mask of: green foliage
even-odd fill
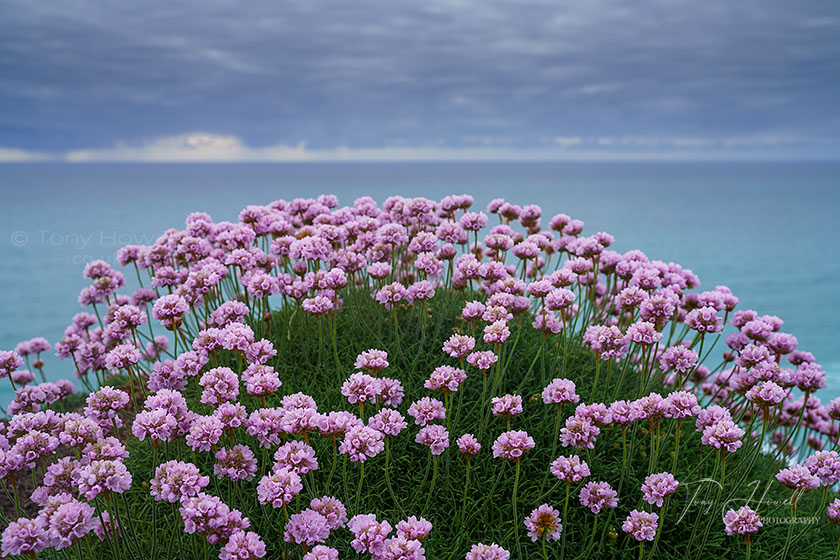
[[[595,359],[576,339],[563,349],[559,335],[544,340],[525,315],[510,322],[511,336],[503,347],[499,394],[518,393],[523,396],[525,412],[513,419],[511,429],[524,429],[536,440],[536,447],[522,459],[516,516],[511,505],[514,465],[492,457],[491,442],[506,429],[504,420],[488,415],[490,392],[482,403],[482,373],[467,366],[468,378],[456,394],[454,414],[448,424],[451,446],[439,459],[438,476],[430,493],[430,451],[413,441],[418,429],[406,413],[409,428],[389,443],[390,490],[385,475],[386,453],[367,461],[358,512],[353,505],[360,472],[359,465],[335,455],[331,441],[313,433],[309,440],[317,452],[320,469],[304,476],[304,493],[289,505],[291,514],[307,507],[311,498],[333,495],[348,507],[348,514],[373,513],[392,524],[411,515],[424,516],[435,525],[425,546],[428,560],[462,559],[472,544],[496,542],[512,552],[512,559],[541,557],[541,547],[526,536],[522,520],[533,509],[546,502],[562,512],[566,487],[547,472],[549,463],[560,454],[571,455],[575,450],[560,447],[552,454],[556,407],[543,404],[539,395],[550,378],[567,377],[575,382],[583,402],[637,398],[638,374],[630,368],[619,386],[620,368],[613,364],[608,386],[604,363],[598,387],[593,387]],[[359,413],[340,393],[340,386],[349,375],[357,353],[370,348],[387,349],[391,366],[380,375],[401,379],[407,393],[400,409],[404,414],[412,400],[433,394],[422,386],[431,371],[441,364],[460,365],[440,350],[443,343],[453,332],[474,333],[458,316],[463,302],[459,293],[440,294],[427,304],[425,322],[420,304],[398,310],[399,336],[395,336],[394,315],[371,300],[368,294],[348,290],[336,323],[337,341],[333,350],[328,318],[318,321],[294,306],[275,311],[269,323],[253,323],[257,336],[271,339],[279,354],[270,362],[283,380],[282,392],[267,401],[267,406],[278,406],[283,394],[303,392],[315,397],[320,411],[343,409]],[[746,553],[744,539],[725,535],[721,512],[748,503],[765,519],[790,516],[790,492],[772,478],[779,467],[769,455],[759,454],[752,469],[747,467],[753,448],[750,443],[728,457],[725,486],[714,510],[720,475],[717,451],[701,445],[692,421],[682,422],[678,465],[673,472],[682,485],[668,503],[655,558],[742,558]],[[649,471],[650,432],[647,423],[637,422],[627,433],[628,464],[622,480],[622,431],[616,426],[605,427],[593,450],[581,453],[593,472],[588,480],[605,480],[619,491],[619,507],[600,514],[596,533],[592,533],[595,516],[576,498],[582,483],[572,486],[567,519],[563,519],[566,558],[635,558],[640,546],[620,529],[622,521],[632,508],[654,510],[641,500],[640,487],[647,473],[671,471],[676,429],[672,420],[663,419],[661,450],[653,470]],[[131,547],[120,548],[120,557],[154,559],[216,558],[219,547],[204,548],[202,538],[186,534],[173,504],[152,502],[147,485],[154,472],[154,454],[151,443],[131,440],[127,464],[135,482],[120,503]],[[242,428],[235,442],[249,444],[261,462],[254,481],[233,483],[213,477],[213,453],[193,453],[180,442],[157,450],[158,463],[172,458],[193,461],[212,479],[207,490],[243,512],[268,546],[267,558],[302,558],[300,548],[283,543],[284,513],[257,503],[256,488],[259,477],[271,469],[273,449],[264,454]],[[794,526],[795,542],[788,557],[806,560],[831,557],[837,538],[819,506],[824,494],[820,490],[799,498],[797,517],[817,517],[816,523]],[[789,525],[766,522],[752,543],[753,558],[776,558],[783,547]],[[455,439],[467,431],[481,436],[482,452],[471,462],[469,487],[465,493],[467,462],[458,452]],[[342,558],[354,558],[349,530],[334,530],[327,544],[338,548]],[[207,415],[192,380],[185,392],[192,409]],[[549,558],[561,558],[561,541],[546,544]],[[242,390],[241,401],[251,412],[261,404]],[[97,559],[114,553],[104,543],[93,543]],[[233,355],[217,355],[220,361],[233,368],[242,367]],[[562,410],[564,418],[574,412],[569,404]],[[519,542],[514,541],[514,524],[518,524]],[[486,348],[477,332],[478,348]],[[649,556],[651,544],[646,542],[644,553]]]

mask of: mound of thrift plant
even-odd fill
[[[658,260],[635,248],[618,253],[615,237],[603,231],[585,235],[584,221],[499,199],[478,210],[473,197],[358,199],[343,207],[332,194],[248,206],[227,222],[196,211],[150,244],[121,247],[114,265],[98,260],[86,264],[80,306],[59,340],[32,338],[0,352],[0,377],[15,393],[0,423],[1,555],[18,558],[155,560],[362,559],[381,560],[510,560],[562,558],[826,558],[837,552],[840,527],[840,397],[823,404],[826,372],[770,310],[746,310],[726,285],[702,290],[699,277],[678,263]],[[70,381],[44,365],[54,351]]]

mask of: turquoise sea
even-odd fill
[[[829,373],[829,388],[820,395],[824,401],[840,394],[840,163],[790,162],[718,163],[710,162],[588,163],[434,163],[188,164],[7,164],[0,167],[0,349],[11,349],[19,341],[41,335],[55,343],[78,308],[77,294],[86,284],[81,274],[85,263],[96,258],[115,263],[115,250],[128,243],[151,243],[166,228],[182,226],[189,211],[206,211],[217,220],[234,220],[245,205],[333,192],[344,204],[366,194],[380,201],[392,194],[436,198],[453,193],[471,193],[482,210],[491,198],[502,197],[519,204],[536,203],[543,207],[546,225],[550,216],[561,211],[586,222],[585,232],[607,231],[616,236],[615,250],[643,249],[650,258],[678,262],[698,274],[705,288],[727,284],[740,299],[742,307],[780,316],[785,322],[783,329],[796,335],[801,349],[811,351]],[[51,355],[45,359],[49,378],[72,376],[72,366]],[[12,397],[9,385],[0,382],[0,400],[5,405]]]

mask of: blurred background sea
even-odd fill
[[[207,211],[216,221],[235,220],[243,206],[332,192],[345,205],[366,194],[381,202],[390,195],[419,196],[438,199],[448,194],[471,193],[481,211],[492,198],[504,198],[518,204],[541,204],[544,228],[552,215],[562,212],[585,221],[584,235],[604,230],[616,236],[615,250],[641,249],[652,259],[677,262],[699,274],[703,290],[726,284],[740,299],[740,307],[783,318],[783,331],[796,335],[800,349],[810,351],[828,372],[828,388],[817,395],[825,402],[840,393],[840,164],[817,162],[567,162],[559,163],[343,163],[231,164],[12,164],[0,166],[0,263],[0,349],[12,349],[19,341],[42,335],[54,344],[79,308],[76,296],[87,283],[80,275],[86,262],[102,258],[116,267],[116,249],[127,244],[150,244],[167,228],[182,228],[188,212]],[[74,376],[71,363],[60,361],[51,350],[45,358],[48,380]],[[8,380],[0,380],[0,401],[5,406],[13,396]],[[132,269],[124,271],[130,287],[137,286]]]

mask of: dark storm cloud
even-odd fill
[[[306,142],[309,148],[407,146],[490,146],[520,149],[550,146],[609,149],[724,149],[766,146],[832,150],[840,146],[840,12],[833,3],[767,0],[688,2],[644,0],[633,2],[590,0],[585,2],[442,0],[415,2],[389,0],[272,2],[74,0],[0,1],[0,146],[50,153],[201,132],[234,137],[250,147]]]

